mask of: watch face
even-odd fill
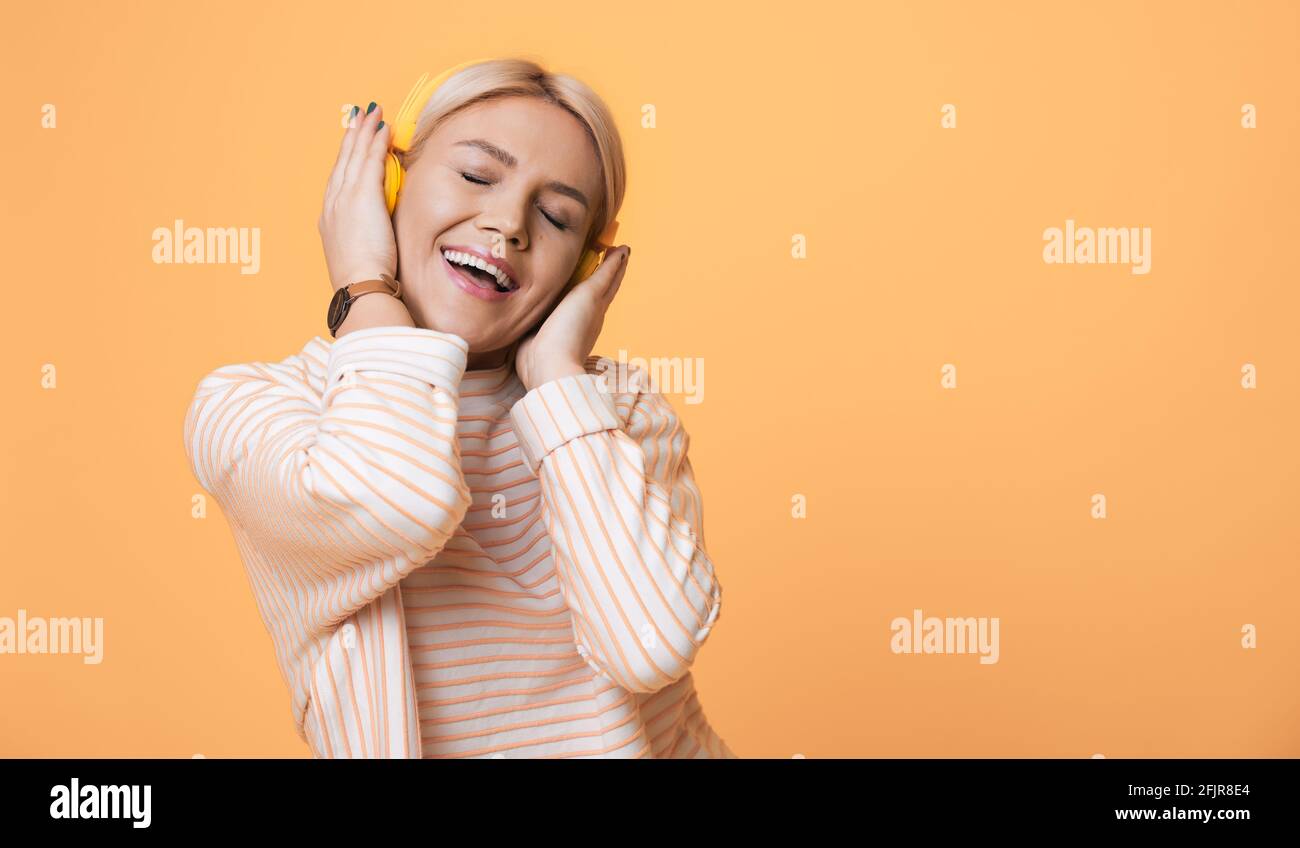
[[[346,306],[348,302],[348,294],[346,286],[338,289],[331,300],[329,307],[327,319],[329,329],[333,332],[337,329],[342,322],[347,312]]]

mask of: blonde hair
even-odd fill
[[[503,58],[474,64],[451,76],[438,87],[421,112],[410,148],[403,158],[404,168],[410,168],[419,156],[424,144],[437,127],[459,111],[474,104],[503,97],[518,96],[536,97],[559,106],[575,116],[584,125],[600,160],[603,190],[586,237],[588,242],[616,218],[622,204],[625,190],[626,168],[621,138],[611,113],[601,98],[583,82],[571,76],[549,72],[533,61],[520,58]]]

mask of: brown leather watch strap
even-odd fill
[[[400,283],[388,274],[381,274],[379,279],[368,280],[350,284],[347,287],[350,299],[354,299],[364,294],[376,292],[384,292],[400,299],[401,287]]]
[[[383,292],[400,299],[402,285],[390,275],[382,273],[378,279],[366,280],[346,285],[337,289],[331,299],[327,316],[327,324],[332,336],[336,335],[337,331],[344,321],[353,303],[361,296],[371,293]]]

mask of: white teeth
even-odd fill
[[[468,265],[493,274],[501,285],[511,290],[516,289],[515,285],[506,272],[477,256],[463,252],[448,250],[444,250],[443,255],[448,261],[463,265]]]

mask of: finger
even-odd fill
[[[360,107],[354,106],[348,129],[346,130],[340,142],[339,150],[327,185],[326,196],[329,200],[335,195],[342,184],[346,165],[356,138],[359,112]]]
[[[381,121],[382,126],[377,126],[375,134],[371,141],[365,156],[359,176],[364,183],[372,185],[377,183],[381,185],[384,179],[386,155],[388,151],[391,128],[386,121]]]
[[[611,279],[604,291],[604,294],[607,301],[612,299],[617,292],[624,277],[630,256],[630,248],[625,245],[619,248],[619,254],[613,260],[616,266]]]
[[[343,181],[344,186],[354,185],[356,181],[364,163],[368,151],[376,133],[376,128],[381,119],[382,108],[375,104],[374,108],[365,116],[365,120],[360,122],[357,138],[346,166]]]
[[[615,278],[621,273],[623,263],[620,261],[623,255],[621,249],[609,249],[591,275],[574,287],[574,291],[580,289],[598,298],[606,296]]]
[[[343,141],[341,153],[341,160],[338,171],[338,184],[335,191],[341,190],[349,183],[352,164],[358,156],[358,150],[364,150],[372,127],[378,119],[371,120],[371,114],[378,109],[377,105],[369,114],[364,111],[359,111],[352,121],[352,125],[348,130]],[[361,110],[367,107],[356,107]]]

